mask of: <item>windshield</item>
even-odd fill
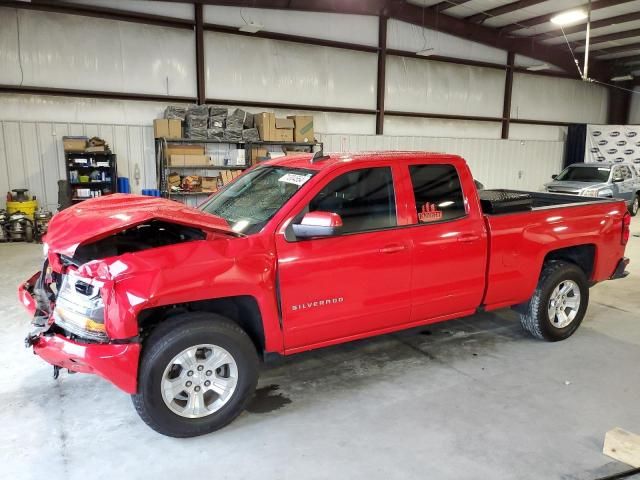
[[[608,180],[611,169],[610,167],[570,167],[561,172],[555,179],[558,181],[594,182],[607,182]]]
[[[252,234],[260,231],[279,209],[314,175],[313,171],[280,167],[259,167],[238,178],[235,182],[212,197],[198,208],[203,211],[224,218],[234,231],[246,234]]]

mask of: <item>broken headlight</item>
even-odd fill
[[[88,279],[82,278],[71,272],[64,277],[56,302],[53,314],[55,323],[68,332],[81,338],[101,342],[108,341],[104,323],[104,304],[100,292],[99,285]]]

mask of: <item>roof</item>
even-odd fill
[[[594,163],[596,162],[586,163],[576,163],[568,165],[570,167],[610,167],[616,164],[617,163],[606,161],[602,162],[600,162]]]
[[[312,154],[304,153],[278,158],[264,163],[268,165],[279,166],[291,168],[300,168],[320,171],[327,168],[346,163],[364,163],[375,160],[413,161],[417,160],[424,161],[425,159],[446,161],[447,163],[464,162],[462,158],[456,155],[442,153],[409,151],[380,151],[376,152],[333,153],[327,154],[327,159],[319,160],[311,162]]]

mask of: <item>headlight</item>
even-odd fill
[[[609,198],[613,196],[612,190],[608,188],[589,188],[584,190],[583,190],[581,194],[582,196],[591,197]]]
[[[108,341],[104,323],[104,304],[100,292],[100,287],[90,280],[79,277],[73,273],[69,273],[64,278],[56,301],[56,305],[53,314],[55,323],[62,328],[79,337],[100,342]]]

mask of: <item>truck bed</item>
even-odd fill
[[[624,252],[624,246],[621,242],[622,221],[627,209],[624,202],[619,200],[550,193],[518,191],[514,190],[496,191],[478,191],[481,198],[482,208],[489,239],[489,252],[487,274],[487,285],[484,302],[488,310],[522,303],[532,295],[548,252],[580,246],[575,255],[576,262],[582,257],[594,259],[586,272],[590,281],[595,282],[609,279]],[[508,213],[500,203],[527,198],[527,205],[510,205]]]
[[[485,215],[494,215],[530,211],[536,209],[559,207],[564,207],[574,205],[583,205],[589,203],[598,203],[612,200],[604,198],[585,197],[574,195],[501,189],[495,189],[493,190],[481,190],[478,192],[480,197],[482,210]]]

